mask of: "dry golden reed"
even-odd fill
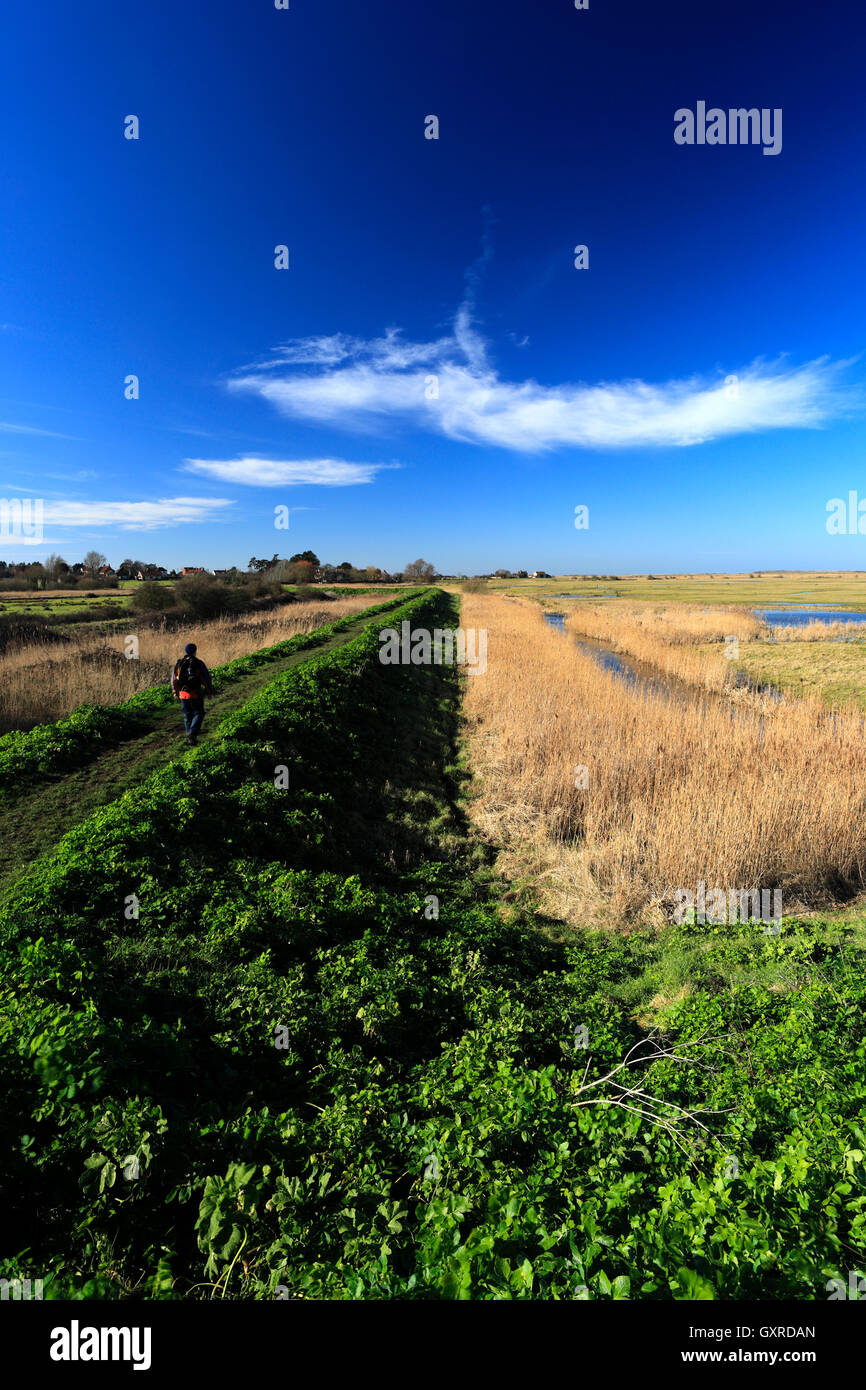
[[[835,893],[860,889],[866,866],[866,742],[863,719],[855,713],[830,713],[818,701],[765,701],[762,709],[679,687],[655,692],[622,680],[549,626],[535,604],[471,594],[462,598],[462,626],[488,629],[487,670],[465,681],[470,756],[478,777],[474,814],[488,837],[507,849],[509,874],[523,870],[536,880],[549,907],[567,920],[585,920],[585,910],[622,917],[669,915],[677,888],[781,888],[784,903],[828,901]]]
[[[719,692],[736,683],[735,646],[728,640],[735,637],[738,642],[748,642],[767,635],[767,628],[748,610],[741,608],[700,609],[678,604],[663,608],[654,607],[635,608],[633,604],[613,603],[599,605],[580,605],[568,614],[566,626],[572,633],[596,638],[618,651],[626,653],[688,683]]]
[[[817,620],[798,626],[786,626],[776,625],[771,628],[774,641],[796,642],[801,641],[812,642],[834,640],[853,640],[862,641],[866,636],[866,623],[853,621],[822,622]]]

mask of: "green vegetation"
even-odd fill
[[[78,593],[68,596],[37,596],[30,598],[6,595],[0,595],[0,611],[7,615],[23,617],[36,616],[56,619],[61,618],[85,620],[93,613],[100,617],[112,616],[120,617],[129,612],[129,593],[95,592],[91,593]]]
[[[393,584],[387,586],[341,585],[337,584],[324,586],[296,586],[288,585],[284,586],[288,591],[297,593],[299,590],[314,597],[320,597],[324,595],[335,597],[350,597],[393,594],[395,589]],[[402,599],[412,590],[407,586],[398,590]]]
[[[852,703],[866,709],[866,683],[864,679],[866,648],[864,640],[823,640],[771,642],[758,641],[753,643],[741,644],[737,664],[754,684],[770,685],[800,697],[810,694],[820,694],[826,703],[834,706]]]
[[[2,1274],[53,1271],[45,1296],[312,1298],[822,1298],[826,1280],[862,1266],[866,1212],[863,934],[844,924],[785,921],[777,937],[750,926],[677,927],[660,938],[570,934],[518,901],[503,910],[503,889],[463,817],[458,674],[452,667],[382,666],[376,626],[278,676],[221,726],[217,736],[72,830],[0,903],[0,953],[6,985],[0,1013],[0,1055],[7,1088],[0,1162],[5,1193]],[[388,620],[430,627],[456,624],[456,600],[435,592],[404,602]],[[603,1080],[635,1048],[636,1067]],[[640,1098],[616,1092],[616,1079],[641,1086]]]
[[[140,583],[132,593],[129,603],[131,611],[137,613],[159,613],[171,609],[174,605],[174,586],[154,580],[147,580]]]

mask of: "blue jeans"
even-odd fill
[[[187,737],[195,737],[200,732],[204,713],[204,698],[188,699],[181,700],[185,728]]]

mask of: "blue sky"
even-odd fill
[[[524,567],[563,573],[866,567],[866,537],[826,533],[827,500],[866,490],[864,347],[863,14],[853,3],[802,9],[750,0],[712,8],[594,0],[581,12],[568,0],[443,0],[430,8],[387,0],[293,0],[287,12],[264,0],[189,6],[48,3],[7,15],[0,64],[0,498],[44,498],[43,540],[0,538],[0,558],[80,557],[89,548],[168,564],[245,565],[250,556],[313,549],[324,559],[397,568],[421,554],[445,573]],[[698,105],[782,109],[782,151],[767,157],[759,145],[676,145],[673,113]],[[274,530],[274,506],[292,508],[290,532]],[[574,246],[589,246],[589,270],[574,269]],[[139,116],[140,139],[124,139],[124,117]],[[140,377],[140,400],[123,398],[127,375]],[[275,269],[274,248],[289,246],[289,270]],[[439,140],[425,140],[425,117],[439,117]],[[589,506],[589,530],[572,524],[579,504]]]

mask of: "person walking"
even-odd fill
[[[208,668],[196,655],[196,644],[188,643],[185,647],[185,655],[174,664],[171,679],[171,688],[174,696],[181,701],[187,745],[196,747],[198,735],[201,730],[204,714],[204,694],[213,697],[214,693]]]

